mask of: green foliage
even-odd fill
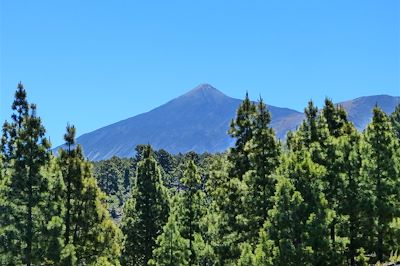
[[[64,136],[66,149],[59,151],[58,163],[61,169],[63,179],[66,187],[62,199],[65,203],[66,208],[64,218],[65,229],[64,240],[66,247],[64,263],[68,265],[72,264],[94,264],[101,258],[102,263],[106,261],[118,264],[118,258],[120,254],[120,247],[122,236],[119,229],[111,219],[106,207],[106,196],[97,185],[95,178],[93,177],[91,163],[85,160],[81,147],[75,145],[75,127],[68,125],[66,134]]]
[[[399,141],[400,139],[400,104],[398,104],[395,109],[395,110],[391,115],[390,117],[392,125],[393,128],[396,136]]]
[[[12,107],[13,111],[11,122],[5,122],[0,143],[0,265],[57,265],[66,266],[85,265],[100,266],[123,265],[247,265],[252,266],[287,265],[386,265],[399,259],[396,250],[400,250],[400,106],[389,116],[375,107],[372,121],[363,133],[357,132],[343,108],[326,99],[320,112],[311,100],[305,110],[306,117],[297,131],[288,133],[284,151],[270,126],[270,114],[262,99],[256,104],[252,103],[247,94],[231,124],[229,135],[234,138],[234,146],[223,154],[197,154],[193,152],[173,155],[164,150],[153,151],[149,145],[137,145],[135,158],[115,158],[93,163],[86,160],[81,147],[75,143],[75,127],[67,125],[64,149],[60,150],[56,159],[51,153],[45,130],[36,114],[36,106],[28,103],[23,85],[19,84]]]
[[[274,194],[276,180],[273,174],[279,163],[279,158],[281,153],[280,144],[276,139],[274,131],[270,126],[271,119],[270,114],[261,98],[257,105],[257,112],[254,120],[251,126],[253,134],[251,139],[245,144],[245,149],[248,153],[251,169],[247,171],[244,177],[244,181],[247,186],[247,192],[245,197],[246,217],[248,226],[247,231],[251,242],[254,243],[258,235],[258,231],[262,226],[268,215],[268,210],[272,208],[271,198]]]
[[[163,232],[157,239],[157,244],[158,248],[155,249],[153,253],[153,259],[150,260],[149,265],[165,266],[184,265],[189,265],[191,254],[189,247],[189,240],[182,237],[179,228],[180,224],[177,220],[176,214],[177,216],[176,210],[172,210],[167,223],[163,228]]]
[[[390,224],[393,219],[400,216],[400,193],[399,144],[397,139],[394,134],[389,118],[382,110],[376,107],[373,111],[373,118],[366,130],[361,145],[361,158],[362,162],[361,169],[361,173],[366,181],[367,189],[370,194],[366,202],[368,215],[370,220],[366,225],[366,232],[369,232],[370,245],[367,250],[370,252],[376,252],[378,261],[382,261],[388,257],[390,253],[390,235],[391,237]]]
[[[49,250],[48,243],[55,243],[57,248],[60,240],[62,228],[55,225],[57,217],[61,215],[60,210],[46,209],[49,203],[51,177],[46,170],[51,161],[50,144],[45,137],[45,129],[36,113],[36,105],[27,103],[26,92],[21,82],[16,92],[12,108],[14,112],[11,123],[5,123],[3,127],[2,148],[4,163],[7,169],[6,176],[2,180],[1,188],[2,196],[2,215],[6,217],[2,224],[2,239],[5,249],[1,248],[1,256],[12,261],[17,264],[23,263],[29,265],[36,264],[47,260],[55,262],[60,258]]]
[[[177,195],[179,199],[178,203],[181,207],[178,211],[179,215],[180,225],[180,230],[183,237],[189,241],[190,260],[190,264],[193,265],[197,261],[196,254],[194,248],[194,237],[196,233],[200,233],[200,223],[201,219],[205,214],[206,210],[205,201],[205,197],[204,193],[201,189],[201,179],[196,166],[191,159],[187,164],[185,173],[182,182],[184,186],[183,190]]]
[[[256,113],[256,106],[250,100],[247,93],[245,98],[239,107],[237,111],[236,118],[233,120],[231,122],[230,128],[228,132],[231,137],[236,139],[234,147],[231,148],[229,152],[228,158],[232,165],[233,166],[230,170],[230,176],[239,178],[241,180],[243,176],[247,171],[251,169],[248,152],[245,148],[247,142],[251,139],[253,135],[252,128],[253,121],[255,117]]]
[[[156,246],[156,240],[167,220],[169,211],[168,204],[168,193],[162,182],[161,173],[156,161],[153,156],[153,151],[149,145],[143,150],[142,158],[137,167],[137,173],[131,197],[125,204],[124,209],[124,217],[122,221],[121,227],[124,234],[124,243],[122,261],[122,265],[146,265],[152,255],[152,251]]]
[[[98,185],[102,191],[106,193],[107,197],[107,202],[108,208],[113,218],[119,221],[121,218],[123,205],[129,196],[130,188],[131,190],[132,170],[132,164],[130,160],[119,158],[114,155],[111,159],[98,162],[94,164],[94,174],[96,178]]]
[[[208,213],[208,218],[213,222],[211,240],[213,249],[217,258],[218,265],[228,265],[234,263],[239,258],[240,254],[239,244],[244,241],[243,229],[245,228],[245,221],[243,217],[243,201],[246,190],[245,184],[237,178],[229,178],[228,173],[231,166],[225,156],[215,158],[214,162],[210,166],[209,174],[206,189],[207,194],[211,197],[212,202],[210,206],[211,213]]]
[[[299,262],[302,265],[320,265],[332,260],[328,236],[328,225],[332,218],[332,214],[327,207],[327,202],[322,191],[322,187],[320,181],[325,172],[324,168],[312,162],[311,157],[306,151],[290,155],[285,161],[280,171],[282,176],[278,181],[274,198],[274,206],[269,214],[270,218],[266,221],[265,230],[270,239],[274,241],[275,250],[279,250],[274,261],[274,265],[294,265]]]
[[[253,254],[251,245],[248,243],[243,243],[240,248],[241,250],[241,254],[237,264],[239,266],[251,266],[256,265],[255,263],[255,259],[254,254]]]

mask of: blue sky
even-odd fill
[[[66,122],[76,124],[79,135],[156,107],[202,83],[209,83],[228,95],[237,98],[242,98],[247,90],[255,100],[261,94],[268,104],[302,110],[311,97],[319,106],[327,95],[337,102],[365,95],[381,94],[400,95],[400,0],[375,1],[363,0],[329,1],[325,0],[311,1],[218,1],[121,1],[90,0],[82,1],[42,1],[0,0],[0,120],[8,119],[14,91],[19,80],[25,84],[30,102],[38,103],[38,113],[42,118],[54,145],[61,144]]]

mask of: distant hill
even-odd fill
[[[393,112],[395,108],[400,102],[400,97],[395,97],[387,95],[377,95],[375,96],[371,96],[361,97],[351,100],[339,103],[341,105],[345,108],[348,114],[349,118],[359,130],[363,130],[372,119],[372,110],[376,104],[378,106],[385,112],[389,114]]]
[[[234,142],[227,134],[231,119],[235,117],[236,111],[242,100],[229,97],[208,84],[202,84],[187,93],[166,103],[150,111],[104,127],[78,137],[77,142],[82,145],[88,158],[92,160],[100,160],[109,158],[113,156],[128,157],[133,156],[136,145],[150,143],[156,149],[164,149],[172,153],[193,151],[200,152],[216,152],[225,150]],[[376,103],[386,112],[392,112],[399,101],[399,97],[381,95],[375,96],[363,97],[341,103],[349,113],[350,119],[354,122],[358,129],[363,129],[371,118],[371,110]],[[278,138],[284,138],[288,130],[295,130],[304,118],[304,114],[291,109],[268,105],[272,118],[271,126],[275,129]]]

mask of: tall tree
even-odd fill
[[[189,265],[190,255],[190,251],[188,248],[189,244],[187,239],[183,238],[180,233],[177,218],[176,208],[172,210],[167,223],[164,227],[161,235],[157,237],[157,247],[153,253],[153,259],[149,260],[149,265],[160,266]]]
[[[342,244],[337,237],[336,227],[340,220],[342,220],[340,207],[343,205],[343,198],[345,186],[344,176],[339,174],[344,166],[345,167],[348,162],[340,159],[341,150],[342,146],[339,145],[338,138],[347,137],[354,132],[355,129],[352,123],[348,121],[346,111],[340,106],[335,106],[330,99],[326,98],[319,122],[320,125],[325,124],[325,130],[328,134],[323,134],[323,126],[319,126],[320,131],[319,135],[327,137],[319,139],[319,150],[315,153],[319,153],[319,155],[315,161],[325,167],[327,171],[325,176],[323,177],[324,189],[324,193],[328,202],[328,207],[336,213],[330,225],[330,237],[332,245],[337,249],[341,249]]]
[[[392,126],[395,132],[395,134],[398,140],[400,141],[400,104],[398,104],[395,109],[395,111],[391,114],[390,118],[392,123]]]
[[[339,166],[335,174],[343,179],[344,188],[340,191],[342,194],[342,198],[341,202],[338,206],[338,211],[342,216],[343,221],[341,226],[343,229],[341,235],[348,238],[347,251],[347,256],[349,259],[349,264],[352,266],[356,265],[356,259],[359,254],[360,249],[364,247],[363,242],[365,243],[369,240],[363,238],[363,224],[368,223],[368,215],[363,206],[367,202],[368,195],[370,192],[365,185],[366,183],[360,174],[361,163],[360,152],[360,135],[357,131],[354,126],[351,125],[347,135],[342,136],[337,139],[337,148],[339,152],[338,158],[335,163]]]
[[[247,92],[245,98],[239,107],[237,111],[236,118],[233,120],[231,122],[230,128],[228,132],[231,137],[235,139],[235,145],[230,149],[228,157],[229,161],[232,163],[232,167],[230,170],[230,177],[236,177],[242,180],[243,175],[251,168],[247,150],[245,148],[247,142],[251,139],[253,135],[252,128],[253,121],[255,117],[256,113],[256,107],[254,103],[250,101],[248,94]]]
[[[137,167],[137,174],[131,197],[125,204],[124,209],[124,215],[121,226],[125,237],[122,261],[122,265],[146,265],[152,255],[152,251],[156,246],[156,237],[161,234],[163,227],[167,221],[169,209],[168,204],[168,193],[162,182],[160,170],[155,159],[150,145],[147,145],[144,149]]]
[[[276,139],[274,131],[270,126],[271,119],[271,115],[262,99],[260,99],[257,105],[257,112],[253,121],[252,128],[252,138],[246,144],[245,149],[248,153],[251,169],[246,172],[244,179],[248,188],[248,192],[245,199],[246,203],[246,217],[248,221],[248,231],[251,242],[257,239],[259,229],[261,229],[268,214],[268,210],[272,207],[271,198],[274,194],[276,181],[273,174],[279,163],[279,158],[281,153],[280,144]]]
[[[345,133],[344,129],[346,129],[346,125],[348,122],[347,114],[343,107],[339,105],[335,106],[332,101],[331,99],[327,98],[325,100],[325,104],[322,110],[322,114],[325,118],[327,123],[330,134],[331,135],[337,138],[341,136]]]
[[[327,206],[327,202],[322,191],[321,178],[325,173],[325,168],[312,162],[310,154],[306,151],[290,153],[279,170],[281,176],[278,181],[274,198],[274,206],[270,213],[264,229],[270,240],[272,240],[274,245],[270,250],[274,251],[276,257],[273,265],[316,265],[335,264],[336,258],[332,255],[327,232],[329,223],[332,215]]]
[[[373,222],[369,224],[370,240],[372,245],[369,250],[376,253],[378,261],[382,261],[389,256],[390,248],[388,245],[388,239],[390,236],[390,224],[394,218],[399,217],[400,201],[400,193],[399,144],[396,138],[388,116],[380,109],[376,107],[373,111],[373,117],[371,122],[365,131],[361,145],[361,161],[362,159],[361,171],[362,175],[369,181],[369,188],[372,192],[372,196],[370,201],[369,216],[373,218]]]
[[[92,173],[91,164],[84,157],[83,152],[80,146],[75,144],[75,127],[68,125],[64,136],[66,148],[59,151],[58,163],[61,169],[63,179],[66,187],[64,193],[63,201],[65,202],[66,210],[63,218],[66,230],[64,236],[64,241],[66,245],[64,252],[64,264],[69,264],[73,261],[78,264],[88,264],[95,263],[99,261],[106,261],[110,263],[118,263],[118,256],[120,255],[121,233],[111,218],[107,210],[106,199],[106,195],[100,190]]]
[[[245,184],[237,178],[230,178],[228,173],[231,166],[225,156],[215,157],[214,161],[210,166],[208,178],[206,186],[206,192],[212,201],[209,208],[209,212],[207,216],[211,224],[210,231],[212,247],[215,253],[217,265],[230,265],[235,263],[240,256],[240,251],[239,244],[245,241],[245,237],[243,233],[246,227],[243,215],[243,199],[246,189]]]
[[[9,204],[8,213],[13,233],[10,237],[12,237],[14,256],[13,260],[22,262],[27,265],[39,264],[45,260],[53,261],[58,258],[50,258],[51,254],[44,254],[48,248],[44,247],[42,236],[48,235],[47,227],[55,217],[49,217],[46,208],[51,180],[51,176],[46,175],[44,170],[50,165],[51,155],[49,151],[50,145],[49,141],[45,137],[45,129],[36,113],[36,105],[28,103],[23,85],[19,83],[12,106],[13,114],[11,123],[5,123],[2,148],[6,163],[10,173],[10,178],[3,185],[8,186],[7,193],[4,198]],[[56,234],[55,238],[60,238]]]
[[[305,115],[305,119],[301,125],[299,131],[303,145],[307,147],[308,147],[312,144],[311,143],[319,141],[318,124],[317,126],[318,120],[318,108],[314,105],[313,101],[310,100],[307,107],[304,111]]]
[[[181,203],[181,213],[179,214],[179,218],[181,226],[180,230],[182,235],[186,239],[188,239],[189,245],[190,256],[189,265],[194,265],[197,259],[196,254],[194,248],[194,239],[195,233],[200,233],[200,222],[202,218],[206,213],[205,204],[205,196],[201,186],[201,179],[196,166],[191,159],[186,166],[186,170],[184,176],[182,180],[184,187],[180,194]]]

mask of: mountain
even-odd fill
[[[193,151],[200,152],[216,152],[225,150],[234,142],[227,134],[231,119],[235,117],[236,111],[242,100],[232,98],[224,94],[208,84],[202,84],[189,92],[162,105],[150,111],[104,127],[78,137],[76,142],[82,145],[88,158],[92,160],[100,160],[109,158],[113,156],[130,157],[134,155],[136,145],[149,143],[156,149],[164,149],[172,153]],[[375,104],[382,106],[383,110],[389,113],[393,111],[395,106],[399,101],[399,97],[394,97],[383,95],[359,98],[341,103],[349,113],[349,117],[359,129],[363,129],[371,118],[371,110]],[[288,130],[295,130],[304,118],[304,114],[291,109],[268,105],[272,118],[271,126],[275,129],[278,138],[284,138]]]
[[[375,105],[379,106],[383,111],[389,114],[392,113],[397,105],[400,104],[400,97],[395,97],[387,95],[377,95],[375,96],[369,96],[357,98],[356,99],[339,103],[341,105],[345,108],[348,114],[350,120],[353,122],[357,129],[362,130],[368,125],[372,118],[372,110]]]
[[[78,137],[76,142],[83,146],[86,155],[92,160],[101,160],[114,156],[129,157],[133,155],[136,145],[150,143],[157,149],[163,148],[172,153],[185,152],[192,150],[198,152],[213,152],[222,151],[232,144],[232,140],[227,134],[231,119],[234,117],[241,100],[229,97],[208,84],[202,84],[185,94],[170,101],[165,104],[150,111],[104,127]],[[296,124],[302,120],[302,113],[290,109],[268,106],[272,114],[272,123],[277,129],[277,134],[282,138],[288,129],[295,129]]]

